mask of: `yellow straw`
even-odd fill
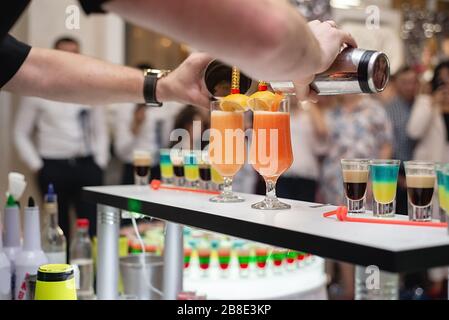
[[[240,77],[240,72],[238,68],[234,66],[232,68],[232,77],[231,88],[231,92],[232,94],[239,93],[240,91],[240,83],[239,85]]]

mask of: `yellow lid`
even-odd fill
[[[48,264],[44,265],[41,265],[38,270],[39,271],[45,273],[63,273],[73,271],[73,267],[71,265],[67,264]]]

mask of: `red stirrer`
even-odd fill
[[[333,215],[337,216],[338,220],[342,221],[351,222],[367,223],[384,224],[399,225],[414,226],[437,227],[447,227],[447,223],[435,222],[425,222],[402,220],[397,220],[377,219],[363,218],[349,217],[347,216],[348,212],[348,208],[345,206],[341,206],[337,208],[337,209],[323,214],[323,217],[329,217]]]

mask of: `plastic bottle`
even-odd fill
[[[0,237],[0,300],[11,300],[12,296],[11,291],[11,264],[8,258],[3,249],[3,243],[1,235]]]
[[[67,264],[66,239],[62,230],[58,224],[58,208],[57,195],[55,194],[53,184],[49,184],[47,193],[44,198],[44,227],[42,235],[42,246],[50,264]]]
[[[27,288],[26,284],[27,276],[32,275],[37,275],[38,268],[42,265],[47,264],[48,260],[41,247],[40,223],[39,218],[40,217],[39,208],[35,204],[34,199],[30,197],[28,201],[28,205],[25,209],[24,214],[24,239],[22,251],[17,255],[15,264],[16,268],[16,277],[15,300],[25,300]]]
[[[89,226],[89,219],[77,219],[77,229],[76,234],[70,248],[70,263],[79,269],[79,287],[77,291],[78,300],[86,300],[94,298],[93,282],[94,278],[94,271],[92,253],[92,244],[88,234]]]
[[[16,273],[15,262],[17,256],[22,250],[20,237],[21,233],[20,226],[20,212],[19,207],[14,198],[10,195],[7,200],[5,211],[4,222],[4,235],[3,233],[4,252],[10,261],[11,271],[11,291],[13,297],[14,295],[16,283],[15,276]]]

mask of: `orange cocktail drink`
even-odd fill
[[[265,199],[261,202],[254,204],[252,207],[256,209],[267,209],[271,210],[282,209],[289,209],[290,205],[281,202],[277,199],[275,187],[278,177],[291,166],[293,159],[291,142],[289,104],[289,99],[283,99],[279,101],[274,101],[253,102],[254,109],[253,128],[252,140],[250,152],[250,162],[254,168],[265,180],[267,189]]]
[[[265,179],[277,180],[278,177],[291,166],[293,159],[290,134],[290,117],[289,113],[285,112],[255,111],[253,122],[253,142],[251,148],[251,162],[255,170]]]
[[[209,156],[211,164],[218,173],[224,177],[232,177],[240,170],[243,165],[245,160],[244,145],[244,112],[229,112],[216,110],[211,112],[211,131],[216,130],[216,134],[211,133],[210,142],[211,143]]]
[[[232,178],[241,168],[244,164],[245,158],[244,108],[240,108],[237,104],[220,101],[213,101],[211,104],[211,124],[210,133],[209,156],[210,164],[223,178],[223,191],[219,196],[211,198],[211,202],[241,202],[243,199],[232,193]]]

